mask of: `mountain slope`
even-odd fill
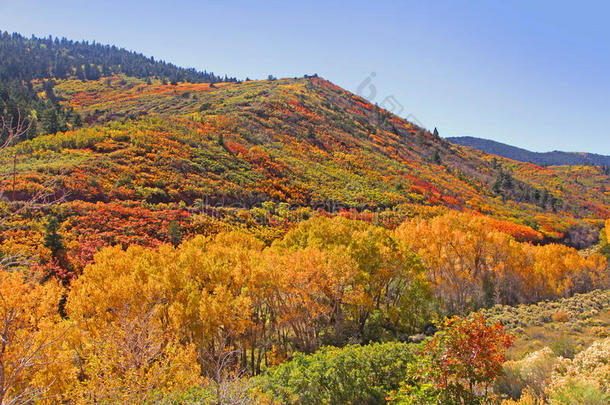
[[[346,215],[394,228],[410,216],[434,216],[452,209],[493,216],[513,234],[524,235],[531,242],[560,241],[580,248],[595,243],[604,219],[610,217],[610,177],[600,167],[576,166],[547,168],[498,157],[451,143],[317,76],[294,79],[212,83],[168,82],[162,77],[133,77],[120,72],[94,80],[74,77],[32,80],[25,85],[51,113],[65,112],[75,119],[71,122],[58,116],[46,130],[12,146],[0,153],[0,188],[5,191],[1,208],[15,211],[39,192],[60,199],[60,203],[19,212],[0,239],[0,252],[38,258],[44,274],[63,274],[66,281],[91,261],[94,253],[103,246],[135,244],[152,247],[200,234],[211,235],[223,229],[245,229],[270,244],[297,222],[318,212],[324,215]],[[40,248],[49,232],[59,232],[63,248],[47,258],[49,250]],[[35,110],[27,118],[33,123],[39,123]]]
[[[491,140],[473,137],[447,137],[448,141],[459,145],[473,147],[486,153],[493,154],[515,160],[532,163],[543,166],[552,165],[574,165],[578,166],[585,165],[610,166],[610,156],[601,155],[590,153],[564,152],[560,151],[545,152],[543,153],[530,151]]]
[[[15,198],[25,199],[59,173],[62,180],[52,186],[56,195],[66,195],[72,215],[87,217],[94,208],[89,204],[107,204],[108,215],[132,215],[118,212],[141,209],[150,212],[143,217],[191,218],[193,212],[229,216],[234,223],[240,211],[254,217],[262,202],[288,203],[294,211],[304,207],[336,213],[342,209],[371,210],[380,218],[391,218],[404,204],[435,205],[480,212],[534,227],[549,238],[562,238],[573,229],[588,228],[587,238],[596,233],[601,219],[609,216],[610,196],[605,189],[609,177],[595,167],[572,167],[571,171],[550,169],[501,159],[452,144],[320,78],[291,79],[237,83],[167,85],[156,79],[149,81],[119,75],[94,81],[60,80],[53,89],[63,105],[82,115],[86,128],[40,137],[16,145],[6,155],[18,154]],[[42,81],[33,83],[44,99]],[[5,187],[13,188],[11,176],[5,178]],[[174,210],[170,216],[161,211]]]

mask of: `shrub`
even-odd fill
[[[505,351],[512,343],[513,339],[503,331],[502,325],[489,323],[480,314],[470,318],[451,317],[440,324],[440,330],[426,345],[425,351],[415,364],[410,367],[404,383],[397,394],[392,394],[390,399],[399,404],[472,404],[487,403],[490,399],[489,388],[502,371],[502,365],[505,359]]]
[[[552,374],[553,369],[558,360],[557,357],[549,347],[530,354],[521,360],[517,361],[507,361],[503,366],[503,373],[498,378],[494,386],[495,389],[498,393],[506,395],[513,399],[519,399],[526,391],[530,395],[538,398],[543,396],[545,388]]]
[[[364,346],[350,345],[343,348],[325,347],[311,355],[297,353],[292,360],[271,369],[258,379],[258,388],[283,404],[384,404],[387,392],[398,388],[406,373],[406,366],[414,360],[415,345],[404,343],[377,343]]]
[[[566,322],[570,319],[569,314],[561,310],[560,310],[553,314],[552,316],[552,320],[555,322]]]
[[[501,322],[507,329],[516,332],[525,328],[533,326],[541,326],[552,321],[553,316],[559,312],[563,312],[567,314],[571,322],[585,321],[590,321],[592,317],[598,316],[599,311],[607,310],[610,306],[610,290],[597,290],[584,294],[576,294],[569,298],[564,298],[557,301],[546,301],[531,305],[520,305],[517,307],[498,305],[488,309],[479,311],[488,319]]]
[[[606,405],[610,403],[610,395],[600,389],[597,385],[581,381],[577,379],[570,379],[567,383],[558,387],[552,391],[549,397],[549,403],[553,405],[571,405],[575,404],[590,405]]]
[[[573,360],[565,359],[558,365],[553,373],[547,392],[552,404],[589,404],[593,405],[610,403],[610,337],[596,342],[585,350],[577,354]]]
[[[568,336],[563,335],[552,341],[551,348],[554,353],[559,356],[566,358],[573,358],[577,351],[578,344],[574,340],[574,339]]]
[[[502,401],[502,405],[545,405],[545,404],[544,400],[535,396],[528,392],[524,392],[524,393],[519,400],[515,401],[516,400],[506,400]]]

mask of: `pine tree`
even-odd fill
[[[170,222],[168,229],[168,234],[170,242],[175,246],[177,246],[182,242],[183,236],[181,229],[178,223],[175,220]]]
[[[85,81],[86,79],[85,73],[81,64],[76,67],[76,75],[80,80]]]
[[[54,216],[50,216],[45,227],[44,246],[51,250],[51,254],[54,259],[57,259],[64,248],[63,244],[63,240],[62,236],[58,234],[60,224],[58,218]]]
[[[441,157],[440,156],[438,148],[433,155],[433,160],[435,164],[441,165],[442,163]]]
[[[43,112],[41,118],[41,128],[44,133],[52,134],[58,132],[60,129],[59,119],[56,111],[54,107],[47,107]]]

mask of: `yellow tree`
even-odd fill
[[[379,331],[395,328],[410,332],[425,318],[428,284],[425,278],[424,269],[416,255],[399,244],[388,230],[359,221],[350,220],[342,217],[328,218],[320,216],[306,221],[288,233],[282,240],[275,243],[274,248],[289,250],[297,250],[307,248],[314,248],[347,255],[354,264],[353,283],[355,295],[344,306],[350,322],[354,324],[356,336],[362,340],[380,338]],[[376,336],[372,336],[373,329],[377,329]]]
[[[131,247],[124,251],[118,247],[104,249],[96,255],[94,263],[86,267],[82,275],[73,283],[66,306],[68,314],[76,326],[71,341],[76,356],[80,382],[71,392],[71,396],[85,402],[143,402],[153,392],[165,392],[171,389],[181,389],[198,382],[199,374],[194,347],[183,343],[168,329],[164,314],[170,298],[162,280],[162,272],[175,258],[175,251],[170,245],[155,251],[139,247]]]
[[[597,253],[586,257],[581,256],[577,250],[563,245],[550,244],[543,246],[533,246],[526,248],[532,251],[533,260],[532,275],[536,281],[533,285],[537,286],[533,300],[537,301],[559,297],[566,297],[577,293],[581,293],[606,284],[607,280],[606,259]]]
[[[312,352],[321,346],[322,334],[329,332],[331,327],[340,328],[342,324],[344,306],[352,301],[359,292],[354,282],[356,265],[346,254],[310,247],[293,251],[289,250],[285,251],[275,249],[267,251],[262,262],[263,273],[268,281],[259,291],[264,294],[264,301],[276,324],[270,326],[275,329],[279,342],[283,347],[284,351],[288,351],[287,344],[292,343],[297,351]]]
[[[246,336],[253,324],[252,296],[255,290],[255,265],[263,248],[263,244],[252,236],[238,232],[226,232],[209,238],[197,237],[181,245],[177,256],[171,265],[167,266],[163,276],[164,282],[172,299],[168,302],[167,316],[171,326],[179,336],[197,347],[199,358],[204,369],[214,368],[221,358],[225,358],[224,365],[230,363],[225,352],[235,353],[231,357],[234,364],[237,358],[238,345]],[[245,355],[242,351],[242,360]]]
[[[139,393],[152,389],[162,390],[169,386],[187,386],[201,373],[213,379],[221,378],[225,373],[238,368],[239,348],[253,322],[252,317],[251,295],[253,291],[253,264],[264,245],[253,237],[237,232],[229,232],[210,237],[197,237],[177,247],[166,245],[154,250],[133,246],[124,251],[117,247],[104,249],[97,254],[94,261],[73,284],[67,303],[68,314],[79,326],[80,334],[74,346],[82,362],[81,373],[91,378],[103,373],[86,372],[92,363],[111,363],[122,356],[127,359],[144,355],[130,352],[132,347],[156,347],[159,353],[146,362],[124,361],[131,366],[107,378],[125,384],[129,375],[138,376],[153,375],[150,370],[162,369],[167,378],[150,380],[158,381],[149,388],[142,387]],[[134,345],[127,341],[133,333],[125,331],[125,326],[143,325],[138,333],[146,343]],[[197,368],[192,374],[176,374],[160,364],[179,365],[190,372]],[[91,385],[83,384],[84,390],[94,391]],[[94,342],[107,342],[102,348]],[[196,361],[192,361],[191,353],[196,353]]]
[[[493,280],[502,276],[507,272],[514,259],[513,249],[516,245],[511,242],[511,237],[490,227],[484,217],[454,212],[429,219],[415,219],[406,221],[396,231],[397,238],[415,251],[424,261],[427,266],[429,279],[435,287],[436,292],[447,304],[450,312],[462,312],[492,300],[495,293],[493,289]]]
[[[448,312],[462,312],[478,307],[495,303],[512,304],[537,301],[543,299],[564,296],[602,286],[607,282],[604,270],[606,261],[599,255],[592,255],[587,258],[581,257],[576,250],[562,245],[551,244],[544,246],[538,246],[523,242],[518,242],[508,233],[499,231],[498,221],[479,215],[451,211],[433,218],[418,218],[406,221],[396,230],[396,237],[417,253],[424,261],[428,269],[428,276],[435,288],[435,292],[446,303]],[[504,225],[499,229],[508,229]]]
[[[165,395],[173,391],[182,389],[200,382],[196,353],[193,347],[181,344],[175,336],[169,336],[155,317],[157,308],[153,306],[136,315],[131,309],[126,307],[116,315],[116,320],[102,328],[96,335],[88,340],[80,340],[83,347],[80,351],[82,357],[81,374],[84,378],[75,385],[70,394],[71,399],[85,403],[142,403],[156,399],[154,395]]]
[[[21,273],[0,270],[0,404],[17,404],[35,402],[44,398],[57,396],[73,376],[73,371],[67,355],[62,351],[63,339],[67,329],[58,312],[62,289],[57,283],[51,282],[42,285],[26,280]]]

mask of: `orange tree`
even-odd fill
[[[425,344],[419,361],[410,366],[406,379],[398,393],[390,395],[390,401],[401,404],[478,404],[487,403],[492,400],[489,389],[496,377],[501,374],[506,349],[512,345],[513,338],[505,333],[500,323],[488,323],[483,316],[477,315],[470,318],[453,317],[447,319],[440,324],[440,331]]]

